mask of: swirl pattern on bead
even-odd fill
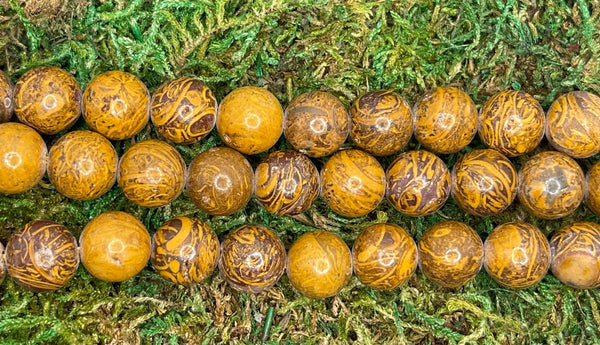
[[[547,273],[550,263],[550,250],[548,242],[545,236],[537,227],[526,223],[513,222],[503,224],[495,228],[493,232],[488,236],[484,244],[484,267],[493,279],[501,285],[514,289],[520,289],[532,286],[540,281]]]
[[[547,126],[546,135],[549,142],[558,150],[574,158],[585,158],[600,152],[600,115],[600,97],[588,92],[580,91],[574,91],[561,96],[552,103],[547,113]]]
[[[393,289],[401,285],[411,278],[417,268],[418,256],[416,244],[410,235],[402,228],[396,225],[388,223],[371,225],[360,233],[353,246],[352,253],[354,272],[363,284],[376,289]]]
[[[482,141],[489,147],[496,150],[505,155],[513,157],[532,151],[540,142],[543,137],[545,128],[545,118],[543,109],[537,100],[525,92],[509,90],[493,95],[482,108],[480,118],[479,135]]]
[[[273,286],[284,272],[286,260],[286,250],[281,240],[270,229],[256,225],[245,225],[233,231],[226,237],[222,244],[219,268],[227,283],[237,290],[246,292],[259,293]]]
[[[350,137],[357,147],[375,156],[384,156],[393,154],[403,148],[408,142],[412,136],[413,124],[413,119],[412,112],[408,103],[400,96],[396,93],[388,90],[381,90],[367,93],[356,100],[351,109],[351,126]]]
[[[207,224],[199,219],[186,217],[175,217],[159,227],[153,237],[151,259],[153,268],[164,278],[173,283],[187,286],[203,281],[215,270],[219,255],[219,241],[213,229]]]
[[[285,110],[284,135],[293,148],[311,157],[322,157],[330,155],[340,148],[347,138],[350,130],[350,122],[348,112],[341,101],[329,93],[317,91],[302,94],[293,99]]]
[[[552,151],[548,151],[537,154],[524,163],[519,173],[519,183],[520,187],[518,195],[520,203],[532,214],[545,219],[557,219],[572,213],[580,204],[584,198],[585,181],[583,172],[577,162],[563,153]]]
[[[55,134],[72,126],[80,116],[82,95],[79,85],[73,76],[60,68],[49,66],[41,66],[28,71],[16,82],[14,90],[14,111],[18,119],[22,122],[45,134]]]
[[[472,214],[480,216],[488,216],[499,213],[508,207],[513,201],[517,193],[517,173],[510,160],[500,153],[491,149],[482,149],[472,151],[460,157],[453,168],[451,175],[453,184],[452,195],[461,208]]]
[[[437,156],[427,151],[419,150],[406,152],[400,155],[389,167],[387,173],[387,200],[400,212],[412,216],[424,216],[434,213],[442,207],[450,195],[451,187],[451,179],[449,171],[445,163]]]
[[[52,291],[62,287],[75,275],[79,264],[79,259],[76,240],[72,234],[62,225],[48,221],[34,221],[27,224],[13,235],[6,247],[6,262],[9,275],[19,284],[33,291],[38,292]]]
[[[151,119],[157,131],[165,138],[175,143],[191,144],[197,142],[210,133],[216,122],[216,112],[217,102],[211,90],[203,83],[195,78],[183,77],[166,83],[160,86],[152,96]]]

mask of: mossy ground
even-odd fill
[[[245,85],[263,85],[276,94],[284,106],[297,94],[311,90],[326,90],[340,97],[346,105],[368,90],[387,88],[397,91],[412,103],[428,90],[441,85],[455,85],[468,92],[479,106],[493,93],[509,88],[525,90],[539,100],[545,108],[560,94],[574,89],[600,93],[600,2],[591,0],[478,0],[386,1],[266,0],[98,1],[32,1],[4,0],[0,2],[0,66],[15,81],[26,69],[45,64],[58,65],[73,73],[83,87],[98,73],[118,68],[136,74],[153,90],[164,81],[183,75],[196,75],[208,84],[220,99],[234,88]],[[402,287],[385,293],[363,287],[354,276],[338,297],[321,300],[308,299],[294,291],[284,276],[274,289],[255,296],[232,291],[216,273],[204,283],[190,289],[172,286],[148,268],[135,278],[119,284],[100,282],[81,269],[66,287],[54,293],[34,294],[16,286],[9,278],[0,288],[0,344],[180,344],[244,343],[291,344],[600,344],[600,290],[581,291],[568,288],[550,275],[534,287],[516,292],[499,287],[484,271],[460,290],[438,288],[419,273]],[[350,244],[361,230],[374,222],[390,221],[404,226],[417,240],[429,225],[445,219],[463,220],[485,237],[499,223],[517,220],[533,222],[547,235],[569,222],[581,219],[599,221],[583,206],[564,220],[547,222],[528,215],[518,204],[496,217],[481,218],[466,215],[451,201],[437,214],[422,218],[404,218],[385,203],[369,216],[352,220],[334,216],[320,201],[302,218],[295,219],[270,216],[253,201],[243,210],[230,217],[210,217],[196,210],[185,193],[169,206],[145,210],[127,201],[117,187],[98,200],[80,203],[64,198],[45,180],[36,189],[20,195],[0,196],[0,240],[5,244],[14,230],[33,219],[51,219],[65,224],[77,237],[88,220],[103,211],[117,209],[131,212],[145,223],[151,233],[168,218],[180,215],[196,216],[209,222],[221,237],[242,223],[256,223],[272,227],[288,246],[299,234],[319,226],[338,233]],[[199,152],[221,143],[216,134],[192,146],[177,146],[188,164]],[[120,153],[136,141],[157,135],[150,125],[133,140],[114,143]],[[579,161],[586,170],[598,157]],[[442,157],[451,166],[456,155]],[[250,158],[254,166],[264,155]],[[482,145],[476,140],[466,151]],[[282,138],[277,147],[288,147]],[[517,166],[527,157],[513,160]],[[56,137],[46,137],[49,146]],[[81,120],[74,128],[86,127]],[[393,157],[381,160],[386,166]]]

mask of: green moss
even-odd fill
[[[244,85],[267,86],[285,106],[295,95],[312,90],[326,90],[340,97],[346,105],[370,89],[393,88],[412,103],[432,87],[450,84],[465,89],[479,105],[494,93],[510,87],[531,93],[546,109],[556,96],[574,89],[600,92],[599,3],[585,0],[491,1],[331,1],[320,0],[192,1],[66,1],[58,12],[32,16],[17,0],[0,1],[0,66],[14,80],[31,67],[48,64],[60,66],[73,73],[83,87],[100,72],[118,68],[136,74],[153,90],[168,79],[194,74],[206,82],[220,99],[232,89]],[[338,297],[315,301],[297,294],[284,276],[275,288],[258,295],[247,295],[230,290],[217,273],[194,288],[173,287],[148,268],[131,280],[116,285],[96,280],[82,268],[68,286],[51,294],[33,294],[18,287],[9,278],[0,288],[0,339],[2,344],[95,344],[99,343],[148,344],[212,343],[319,344],[331,343],[372,344],[451,344],[600,343],[600,291],[579,291],[566,287],[550,274],[537,286],[517,292],[500,287],[484,272],[458,291],[437,287],[419,273],[398,290],[383,292],[364,287],[354,276]],[[517,204],[496,217],[480,218],[464,214],[451,200],[436,215],[420,218],[404,217],[386,204],[368,216],[350,220],[335,215],[320,201],[302,217],[286,218],[269,215],[253,199],[245,209],[229,217],[214,217],[198,212],[185,193],[169,206],[151,210],[134,206],[116,187],[98,200],[78,203],[60,196],[46,179],[36,189],[20,195],[0,196],[0,240],[5,244],[14,230],[33,219],[51,219],[65,224],[77,237],[87,221],[105,210],[129,211],[145,223],[151,233],[169,218],[182,215],[204,218],[222,236],[243,223],[261,223],[274,229],[288,245],[302,233],[317,227],[334,231],[351,244],[361,230],[372,223],[388,221],[403,225],[417,240],[430,225],[449,218],[466,221],[484,237],[498,224],[515,219],[535,223],[547,236],[566,223],[579,219],[599,221],[584,207],[563,220],[550,222],[532,217]],[[198,153],[222,143],[216,133],[192,146],[176,146],[188,164]],[[114,144],[120,154],[135,141],[157,136],[150,125],[134,139]],[[586,169],[599,157],[579,161]],[[442,157],[451,167],[457,154]],[[482,146],[477,140],[463,152]],[[263,155],[250,158],[255,166]],[[282,138],[276,148],[288,147]],[[513,160],[518,167],[527,157]],[[381,160],[387,166],[394,156]],[[81,120],[75,128],[87,127]],[[48,145],[57,137],[46,137]],[[413,141],[408,148],[418,148]]]

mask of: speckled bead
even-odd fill
[[[271,153],[256,168],[254,179],[254,189],[257,200],[268,212],[279,215],[286,216],[296,215],[305,212],[312,204],[319,193],[320,179],[318,170],[309,158],[302,154],[292,150],[283,150]]]
[[[597,215],[600,215],[600,161],[598,161],[589,169],[586,175],[586,186],[584,196],[584,201],[588,208]]]
[[[552,236],[550,243],[551,257],[552,257],[551,266],[552,273],[562,282],[567,285],[575,288],[584,289],[591,289],[600,287],[600,225],[589,222],[575,222],[575,223],[564,226]]]
[[[79,240],[81,261],[88,272],[98,279],[111,282],[120,282],[133,277],[141,271],[146,265],[150,256],[151,244],[150,236],[142,223],[130,214],[119,211],[110,211],[98,215],[85,226]]]
[[[479,135],[482,141],[489,147],[509,157],[515,157],[531,151],[537,147],[543,137],[545,129],[545,119],[544,112],[538,101],[528,94],[522,91],[507,90],[499,93],[491,97],[482,108],[480,116]]]
[[[56,67],[48,66],[43,66],[28,70],[17,82],[14,89],[14,111],[19,121],[32,127],[42,134],[55,134],[72,126],[80,116],[82,96],[80,86],[73,76],[64,70]]]
[[[550,264],[550,250],[548,242],[545,236],[537,227],[526,223],[513,222],[499,225],[487,238],[484,244],[484,266],[489,275],[502,286],[513,289],[520,289],[530,287],[541,281],[547,272]]]
[[[388,90],[380,90],[368,93],[358,98],[354,103],[351,109],[351,126],[350,137],[357,147],[375,156],[384,156],[393,154],[403,148],[411,138],[413,129],[413,120],[412,112],[408,103],[400,96],[396,93]]]
[[[219,109],[217,119],[217,131],[225,144],[245,154],[253,155],[266,151],[274,145],[281,135],[283,128],[283,109],[275,96],[264,88],[252,86],[246,86],[235,89],[222,100]]]
[[[11,118],[13,113],[14,106],[13,95],[13,85],[11,81],[4,72],[0,71],[0,123],[8,122]]]
[[[186,168],[184,160],[176,149],[164,141],[156,140],[145,140],[135,144],[126,151],[120,159],[117,180],[120,187],[127,198],[138,205],[145,207],[160,207],[168,204],[177,198],[181,193],[184,187],[186,178],[185,173]]]
[[[281,240],[270,229],[257,225],[245,225],[236,229],[225,238],[221,247],[221,256],[219,262],[219,268],[221,273],[230,286],[239,291],[254,293],[258,293],[270,288],[274,285],[285,270],[286,256],[286,250]]]
[[[476,134],[478,126],[478,111],[470,96],[458,89],[451,87],[440,87],[425,96],[414,106],[414,137],[428,149],[438,153],[447,154],[456,152],[470,143]]]
[[[387,173],[387,198],[391,205],[400,212],[413,217],[429,215],[440,209],[444,204],[450,195],[451,187],[451,179],[449,170],[444,162],[434,154],[427,151],[419,150],[417,151],[409,151],[402,154],[389,166]]]
[[[191,77],[183,77],[163,84],[153,93],[151,104],[151,120],[158,133],[166,139],[177,144],[191,144],[197,142],[210,133],[216,122],[217,102],[211,90],[199,80]]]
[[[547,123],[546,136],[549,142],[558,150],[574,158],[585,158],[600,152],[600,97],[588,92],[580,91],[575,91],[563,95],[556,99],[551,105],[547,113]]]
[[[187,217],[177,217],[168,221],[156,230],[152,240],[151,262],[154,269],[165,279],[176,284],[188,286],[201,282],[211,274],[216,267],[219,255],[219,241],[213,229],[207,224],[199,219]]]
[[[116,180],[118,161],[118,156],[113,146],[106,138],[95,132],[84,130],[70,132],[61,137],[50,149],[48,161],[48,176],[50,181],[55,187],[58,192],[70,198],[78,200],[91,200],[99,197],[111,189]]]
[[[41,180],[45,173],[47,165],[47,147],[43,139],[35,130],[28,126],[18,123],[10,122],[0,124],[0,193],[14,194],[24,192],[34,187]]]
[[[118,71],[109,71],[95,77],[86,88],[83,95],[83,116],[88,125],[95,131],[112,140],[121,140],[131,138],[145,127],[149,119],[150,103],[149,93],[145,85],[136,77],[130,73]]]
[[[191,163],[188,171],[187,190],[192,201],[203,212],[214,215],[229,215],[243,208],[249,200],[253,191],[253,172],[249,162],[242,154],[228,147],[216,147],[199,154]]]
[[[75,275],[79,264],[79,259],[76,240],[69,230],[62,225],[48,221],[34,221],[27,224],[16,232],[9,241],[6,248],[6,263],[9,275],[20,285],[35,292],[42,292],[53,291],[62,287]]]
[[[350,130],[350,123],[348,111],[338,98],[328,93],[317,91],[302,94],[293,99],[286,109],[284,123],[284,135],[293,148],[311,157],[322,157],[330,155],[339,149],[348,137]]]
[[[363,216],[374,210],[384,198],[386,189],[386,176],[381,164],[372,156],[360,150],[344,150],[333,155],[324,165],[321,172],[321,197],[334,212],[346,217],[358,217]]]
[[[402,227],[388,223],[381,223],[370,226],[361,232],[354,243],[352,250],[353,265],[355,274],[363,284],[372,288],[384,290],[393,289],[403,284],[412,277],[417,267],[418,255],[416,244],[410,235]]]
[[[335,234],[321,230],[316,230],[302,235],[293,243],[289,250],[286,271],[291,284],[301,293],[311,298],[325,298],[335,296],[348,282],[352,274],[352,258],[350,250],[344,241]]]
[[[518,195],[520,203],[530,212],[538,217],[546,219],[557,219],[572,213],[580,204],[584,198],[585,182],[583,173],[576,161],[562,153],[554,151],[546,151],[533,156],[523,164],[519,173],[519,190]]]
[[[517,173],[510,160],[500,153],[491,149],[481,149],[469,152],[460,157],[454,166],[451,174],[453,187],[452,192],[453,198],[462,209],[474,215],[483,216],[488,216],[496,214],[507,208],[513,201],[517,193]]]
[[[479,236],[469,225],[456,221],[444,221],[433,225],[424,232],[418,244],[419,254],[419,265],[424,275],[437,284],[444,287],[455,288],[462,286],[475,277],[482,267],[484,253],[482,240]]]

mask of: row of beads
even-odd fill
[[[0,73],[0,122],[9,121],[13,108],[20,121],[45,134],[55,134],[72,126],[81,113],[90,128],[112,140],[130,139],[143,128],[150,117],[159,134],[172,142],[187,144],[196,142],[208,134],[216,123],[218,133],[227,145],[245,154],[256,154],[270,149],[283,133],[293,148],[311,157],[321,157],[333,154],[350,137],[357,147],[376,156],[393,154],[404,147],[412,135],[430,151],[445,154],[456,152],[470,143],[477,132],[488,147],[510,157],[530,152],[538,145],[545,133],[549,141],[556,149],[576,158],[585,158],[600,152],[600,97],[586,92],[572,92],[561,96],[552,103],[546,117],[541,106],[533,97],[522,91],[504,91],[490,98],[478,114],[475,104],[466,93],[451,87],[441,87],[422,97],[412,109],[402,97],[392,91],[374,91],[360,97],[354,102],[350,114],[338,98],[326,92],[309,92],[294,98],[284,112],[278,100],[266,89],[252,86],[238,88],[224,98],[219,107],[210,89],[196,78],[180,78],[161,85],[151,98],[146,87],[138,78],[126,72],[112,71],[96,76],[82,93],[76,80],[67,71],[54,67],[44,66],[29,70],[17,82],[13,90],[9,79]]]
[[[287,251],[278,236],[265,226],[244,225],[227,235],[221,244],[212,228],[201,220],[187,217],[173,218],[156,230],[152,240],[143,224],[130,214],[113,211],[101,214],[88,223],[81,234],[78,247],[74,236],[62,225],[48,221],[33,221],[17,231],[8,243],[0,267],[0,283],[7,271],[17,283],[35,292],[53,291],[65,285],[75,274],[80,261],[93,276],[104,281],[117,282],[132,278],[145,267],[150,257],[154,269],[163,277],[173,283],[187,286],[201,282],[209,276],[217,266],[225,280],[236,290],[257,293],[273,287],[285,270],[292,285],[307,297],[322,298],[334,296],[348,283],[353,271],[364,285],[377,289],[394,289],[406,282],[415,272],[418,264],[426,277],[443,287],[458,288],[474,278],[483,266],[491,277],[502,286],[517,289],[529,287],[539,282],[550,268],[556,277],[569,286],[586,289],[600,286],[600,225],[588,222],[577,222],[561,228],[549,242],[540,230],[531,224],[514,222],[500,225],[482,242],[478,234],[466,224],[454,220],[437,223],[425,231],[418,245],[402,227],[388,223],[372,225],[359,234],[351,251],[343,240],[331,232],[318,230],[302,234]]]
[[[421,150],[402,153],[385,171],[376,158],[363,151],[355,149],[339,151],[329,158],[319,173],[310,158],[294,150],[273,151],[259,164],[254,172],[248,161],[242,154],[228,147],[216,147],[202,153],[193,160],[188,169],[178,151],[166,142],[158,140],[141,141],[130,147],[119,160],[111,142],[93,131],[72,131],[61,137],[52,147],[46,159],[46,145],[37,132],[25,125],[13,122],[0,124],[0,153],[4,158],[0,163],[0,192],[12,193],[25,191],[38,183],[47,170],[50,181],[61,194],[77,200],[90,200],[99,197],[110,189],[117,180],[126,198],[143,207],[157,207],[166,205],[178,197],[186,185],[191,199],[201,211],[213,215],[229,215],[243,208],[254,193],[259,203],[270,213],[289,216],[305,212],[320,193],[324,201],[334,212],[347,217],[363,216],[374,210],[386,196],[390,204],[400,212],[410,216],[426,216],[439,210],[451,195],[461,208],[474,215],[489,216],[501,212],[511,204],[517,195],[521,203],[534,215],[546,219],[556,219],[572,213],[585,198],[588,206],[596,213],[600,213],[600,163],[596,163],[588,173],[587,183],[581,168],[575,160],[557,151],[542,152],[527,160],[518,173],[508,158],[493,149],[474,150],[461,156],[450,173],[443,161],[433,153]]]

